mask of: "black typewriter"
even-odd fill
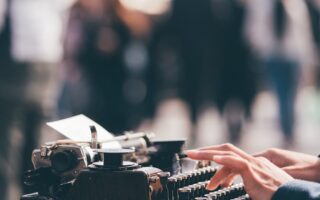
[[[151,141],[144,135],[140,141],[145,140],[144,145],[139,144],[133,146],[123,145],[124,149],[93,149],[86,144],[75,144],[73,143],[57,144],[42,146],[39,150],[35,150],[32,157],[35,169],[25,173],[25,185],[34,192],[21,196],[21,200],[195,200],[229,200],[233,199],[242,200],[246,200],[250,199],[241,183],[225,188],[220,188],[215,191],[209,191],[205,189],[207,185],[216,172],[216,168],[206,161],[200,162],[191,160],[185,157],[182,153],[184,140],[155,141]]]

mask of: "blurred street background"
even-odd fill
[[[42,143],[59,139],[62,137],[46,126],[45,122],[61,119],[79,114],[85,114],[116,135],[129,130],[155,133],[161,139],[187,138],[186,149],[229,142],[251,153],[274,147],[289,149],[317,155],[320,151],[319,139],[320,121],[320,0],[127,0],[0,0],[0,195],[0,200],[17,200],[24,191],[22,180],[23,171],[32,169],[31,152]]]

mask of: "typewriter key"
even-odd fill
[[[195,191],[195,187],[192,185],[188,186],[188,187],[190,190],[190,197],[192,200],[195,196],[194,197]]]
[[[214,192],[210,193],[204,196],[207,197],[211,200],[218,200],[219,197],[217,192]]]
[[[182,179],[180,188],[181,187],[185,187],[187,184],[188,179],[188,175],[186,174],[180,174],[180,175]]]
[[[187,187],[183,188],[182,188],[178,190],[178,194],[179,200],[191,200],[190,197],[191,199],[190,195],[191,197],[191,189]]]
[[[174,176],[170,177],[169,176],[168,182],[169,198],[169,200],[171,200],[175,199],[175,198],[177,195],[177,189],[178,191],[177,182],[177,178]]]

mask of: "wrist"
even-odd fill
[[[313,174],[313,175],[315,178],[314,182],[315,181],[319,183],[320,183],[320,158],[318,155],[318,159],[316,161],[311,167]]]
[[[301,160],[301,162],[295,165],[282,168],[289,174],[296,179],[306,180],[308,181],[319,182],[320,184],[320,159],[315,156],[311,156],[309,155],[305,160]]]

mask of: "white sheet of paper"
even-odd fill
[[[93,120],[82,114],[71,117],[57,121],[49,122],[46,124],[63,135],[68,138],[75,141],[91,141],[91,135],[90,126],[93,125],[95,126],[97,131],[98,141],[100,141],[113,138],[114,136]],[[109,142],[111,143],[103,144],[103,148],[121,148],[120,144],[117,142]]]

